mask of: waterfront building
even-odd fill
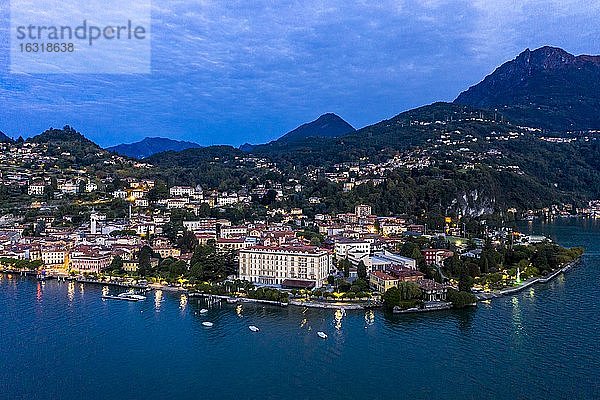
[[[383,294],[388,290],[393,287],[397,287],[399,282],[398,278],[381,270],[373,271],[369,274],[369,282],[371,287],[378,292]]]
[[[254,246],[240,251],[239,258],[239,275],[240,279],[260,284],[279,285],[289,286],[290,281],[298,281],[311,284],[318,288],[322,286],[331,269],[331,256],[329,251],[311,246]]]
[[[112,260],[110,253],[100,251],[96,249],[92,249],[82,248],[84,249],[79,249],[72,252],[70,258],[70,264],[71,270],[81,273],[99,273],[105,269],[108,268]]]

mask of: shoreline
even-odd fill
[[[273,305],[281,307],[291,306],[324,309],[363,310],[380,308],[382,304],[348,303],[340,302],[336,303],[290,299],[287,303],[275,301],[223,295],[216,295],[190,291],[191,290],[181,287],[164,285],[157,283],[151,283],[143,285],[123,282],[82,279],[59,275],[49,275],[40,279],[36,271],[0,269],[0,273],[7,275],[14,275],[35,278],[39,280],[51,280],[55,279],[87,284],[102,285],[136,289],[155,290],[184,293],[189,297],[217,299],[226,301],[230,304],[243,303],[253,303]],[[487,293],[474,293],[478,302],[484,301],[516,294],[538,283],[548,283],[558,276],[570,270],[581,262],[581,256],[575,260],[552,272],[545,276],[530,279],[517,286]],[[395,314],[415,313],[439,311],[451,309],[452,307],[446,304],[421,309],[395,310]]]
[[[484,301],[511,295],[516,294],[526,289],[535,284],[542,283],[544,284],[549,282],[556,278],[557,276],[570,270],[581,261],[581,256],[575,260],[552,272],[545,276],[530,279],[517,286],[487,293],[476,293],[475,295],[479,301]]]

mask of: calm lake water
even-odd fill
[[[330,399],[589,399],[600,398],[600,222],[573,220],[544,225],[530,225],[531,232],[547,234],[565,246],[582,245],[588,249],[581,265],[547,285],[537,285],[516,296],[498,299],[468,311],[448,311],[417,315],[387,316],[380,312],[349,311],[345,316],[335,311],[211,304],[166,292],[150,293],[146,301],[134,303],[100,299],[103,287],[51,281],[42,284],[31,279],[0,277],[0,399]],[[327,332],[330,338],[322,340],[315,333],[320,330]],[[215,322],[213,328],[202,327],[203,320]],[[211,309],[205,317],[197,312],[204,307]],[[252,333],[247,326],[258,325],[260,332]]]

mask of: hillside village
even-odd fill
[[[154,180],[120,176],[122,170],[151,171],[153,165],[100,151],[94,163],[70,168],[55,168],[60,159],[71,157],[67,148],[57,156],[49,155],[48,144],[26,143],[1,144],[0,162],[2,186],[19,206],[8,210],[0,218],[0,264],[7,270],[31,270],[40,276],[141,285],[153,284],[192,289],[203,282],[220,285],[224,281],[245,281],[255,286],[312,293],[323,299],[378,303],[386,293],[410,284],[416,293],[395,303],[413,306],[418,302],[431,308],[447,303],[448,291],[494,290],[512,284],[531,267],[525,263],[520,271],[509,266],[489,268],[488,261],[480,262],[481,257],[495,257],[505,246],[533,246],[548,242],[546,238],[523,235],[503,226],[470,232],[460,215],[446,217],[441,226],[429,226],[414,215],[375,215],[370,204],[359,204],[345,213],[306,213],[302,207],[285,208],[276,206],[305,189],[299,181],[290,180],[286,185],[270,181],[232,190],[176,185],[168,187]],[[389,170],[400,167],[407,168],[426,162],[416,151],[409,159],[397,158],[379,165],[355,163],[338,164],[323,175],[325,179],[340,184],[347,193],[366,182],[376,185],[383,183]],[[249,156],[235,161],[272,172],[278,168],[266,159]],[[570,215],[574,211],[566,206],[542,210],[530,210],[524,215]],[[600,217],[600,202],[596,201],[577,212]],[[327,200],[312,195],[307,202],[314,207]],[[460,268],[472,268],[466,275],[453,267],[457,260],[463,260]],[[243,210],[258,208],[263,211],[246,218]],[[483,279],[488,274],[496,273],[494,280]],[[466,279],[469,283],[467,288],[461,287]]]

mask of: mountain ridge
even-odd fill
[[[534,50],[526,49],[515,58],[502,64],[480,82],[459,94],[453,102],[478,108],[499,110],[515,123],[537,127],[553,131],[562,131],[600,129],[600,56],[584,55],[575,56],[558,47],[545,46]]]
[[[196,143],[188,141],[183,141],[160,137],[147,137],[139,141],[131,143],[125,143],[105,148],[106,150],[121,155],[133,158],[141,159],[149,157],[155,154],[167,151],[181,151],[192,148],[198,148],[203,147]]]

